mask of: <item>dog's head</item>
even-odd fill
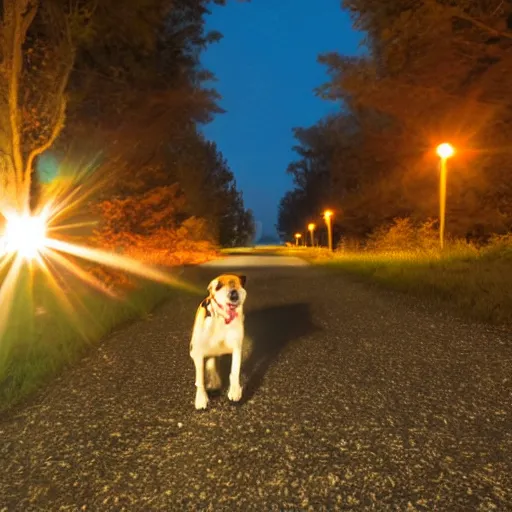
[[[241,276],[232,274],[223,274],[212,280],[208,286],[208,290],[210,294],[220,306],[229,310],[233,310],[243,305],[247,294],[245,288],[246,276],[242,275]]]

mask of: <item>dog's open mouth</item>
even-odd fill
[[[233,311],[238,307],[238,303],[228,303],[228,305],[227,305],[229,310]]]

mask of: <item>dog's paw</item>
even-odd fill
[[[242,395],[242,387],[238,384],[231,384],[229,388],[228,395],[229,400],[234,401],[232,402],[237,402],[241,399]]]
[[[208,404],[208,397],[207,392],[203,389],[197,389],[196,393],[195,402],[195,409],[198,410],[206,409]]]

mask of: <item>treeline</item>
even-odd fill
[[[298,159],[287,170],[293,177],[295,188],[287,193],[280,202],[278,230],[289,239],[295,231],[303,232],[308,222],[317,220],[325,207],[333,208],[336,233],[358,239],[397,218],[407,218],[419,222],[438,218],[439,160],[434,150],[438,144],[447,141],[456,147],[456,154],[449,162],[447,205],[447,232],[450,236],[484,239],[492,233],[503,233],[512,230],[512,75],[512,4],[500,0],[478,1],[405,0],[393,2],[378,0],[344,0],[341,6],[351,14],[354,28],[365,32],[366,51],[361,57],[346,57],[333,53],[319,56],[319,61],[329,68],[330,82],[319,88],[316,94],[341,106],[338,113],[322,120],[312,127],[295,129]]]
[[[0,118],[11,121],[0,134],[1,171],[3,179],[2,200],[25,198],[25,191],[30,188],[30,203],[36,208],[50,182],[87,180],[87,187],[95,184],[95,201],[119,205],[145,205],[145,211],[137,214],[145,222],[126,221],[117,223],[105,218],[109,233],[129,228],[139,235],[150,235],[161,226],[177,231],[187,220],[194,219],[203,227],[202,234],[214,242],[225,246],[242,244],[252,237],[254,230],[252,215],[245,207],[231,170],[217,147],[202,135],[201,126],[223,111],[218,105],[219,95],[204,84],[214,77],[200,65],[201,52],[210,44],[220,39],[220,34],[205,31],[205,17],[208,13],[208,0],[4,0],[0,5],[1,60],[0,77]],[[50,162],[58,166],[58,175],[53,177]],[[114,211],[102,205],[98,212]]]

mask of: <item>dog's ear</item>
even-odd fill
[[[212,296],[214,291],[219,291],[222,287],[225,284],[218,278],[214,278],[210,283],[207,289]]]
[[[247,277],[244,275],[240,275],[239,277],[241,284],[242,288],[245,288],[246,280],[247,282]]]
[[[213,279],[209,284],[207,288],[208,291],[211,296],[217,285],[218,281],[217,279]]]

